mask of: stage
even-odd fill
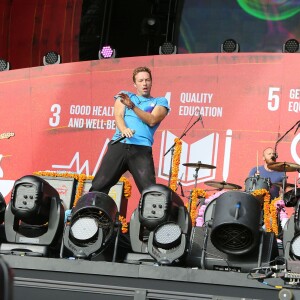
[[[279,299],[280,290],[255,280],[247,279],[246,273],[203,270],[179,267],[169,267],[150,265],[140,265],[108,262],[31,257],[10,255],[3,255],[4,259],[14,271],[14,300],[25,299],[42,299],[47,300],[72,298],[72,300],[83,299],[130,299],[138,300],[149,299],[256,299]],[[284,285],[284,281],[280,278],[263,280],[272,285]],[[295,299],[300,299],[300,289],[289,289]],[[291,299],[286,297],[280,299]]]

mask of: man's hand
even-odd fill
[[[134,135],[135,131],[129,128],[127,128],[122,131],[122,136],[126,136],[128,138],[132,137]]]
[[[132,109],[133,109],[135,105],[134,104],[131,100],[128,95],[124,93],[121,93],[116,97],[120,98],[121,103],[125,105],[127,108]]]

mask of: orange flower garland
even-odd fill
[[[271,227],[272,225],[272,230],[276,235],[277,237],[278,233],[278,228],[277,209],[276,203],[282,198],[279,197],[272,200],[270,206],[270,213],[272,222]]]
[[[33,174],[38,176],[53,177],[74,178],[78,181],[73,207],[75,207],[79,199],[82,195],[85,181],[88,180],[92,180],[95,176],[82,174],[64,172],[42,171],[37,171],[39,172],[34,172]],[[124,177],[120,177],[120,181],[124,182],[124,186],[123,190],[124,196],[127,200],[131,195],[131,191],[132,187],[128,179]],[[122,224],[122,233],[127,233],[128,231],[128,225],[125,218],[121,216],[119,216],[119,220]]]
[[[267,232],[269,232],[273,231],[271,227],[271,223],[270,204],[270,196],[269,192],[265,189],[261,189],[257,190],[256,189],[253,193],[252,191],[252,195],[262,201],[263,201],[264,219],[264,224]],[[274,223],[273,221],[272,223]]]
[[[76,192],[75,198],[74,200],[73,207],[75,207],[80,197],[82,196],[83,192],[84,184],[86,180],[92,180],[94,176],[88,176],[84,174],[78,174],[78,177],[76,178],[78,181]]]
[[[132,187],[129,180],[125,177],[122,177],[118,180],[121,181],[125,184],[124,185],[123,190],[124,196],[126,199],[130,198],[132,189]]]
[[[192,224],[192,226],[195,226],[196,222],[197,214],[197,206],[198,198],[205,198],[205,200],[208,196],[207,192],[206,192],[202,189],[198,188],[194,188],[192,191],[191,200],[191,208],[190,213]],[[187,204],[188,206],[188,203]]]
[[[173,191],[175,191],[177,187],[178,177],[182,147],[182,143],[181,139],[177,138],[174,139],[175,144],[175,148],[173,157],[171,174],[170,187]],[[191,221],[192,219],[192,225],[194,226],[196,222],[197,214],[196,209],[197,211],[197,203],[198,197],[200,197],[207,198],[207,193],[203,190],[197,188],[193,190],[192,195],[190,211]],[[188,204],[187,202],[186,207]]]
[[[128,224],[125,217],[121,216],[119,216],[119,221],[120,221],[122,225],[121,229],[122,233],[127,233],[128,231]]]
[[[174,143],[175,141],[175,148],[173,157],[171,174],[170,187],[173,191],[175,191],[177,187],[178,175],[179,171],[180,159],[182,147],[182,142],[179,138],[175,138]]]

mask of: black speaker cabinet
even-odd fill
[[[242,255],[230,255],[222,252],[215,248],[210,239],[210,229],[203,227],[194,227],[192,231],[189,249],[186,261],[187,267],[197,267],[202,269],[239,272],[247,273],[253,269],[261,266],[265,266],[279,255],[277,243],[274,233],[262,232],[260,234],[260,239],[259,244],[252,252]]]

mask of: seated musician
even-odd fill
[[[269,147],[263,151],[263,156],[264,164],[259,166],[254,167],[250,170],[249,175],[249,177],[253,177],[268,178],[270,179],[271,183],[278,183],[283,182],[284,179],[285,181],[285,173],[271,170],[268,168],[268,164],[275,162],[276,162],[275,154],[273,148]],[[272,199],[277,198],[279,195],[279,187],[271,184],[270,189],[271,200]]]

